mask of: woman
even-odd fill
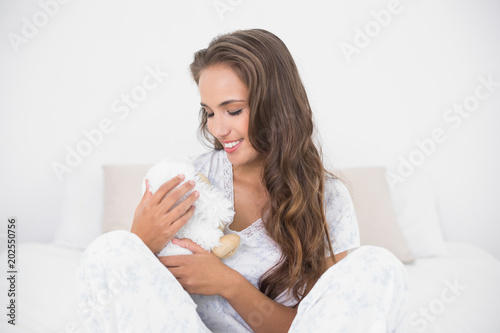
[[[238,233],[243,243],[233,256],[223,261],[186,239],[172,241],[193,251],[195,255],[164,257],[154,256],[192,216],[198,193],[194,192],[180,205],[170,211],[172,204],[194,187],[189,181],[178,187],[183,180],[182,176],[169,180],[153,195],[147,190],[136,210],[131,232],[113,232],[99,237],[86,251],[79,270],[82,289],[82,318],[93,330],[193,332],[249,332],[323,331],[336,332],[394,332],[400,326],[408,294],[405,269],[394,256],[382,248],[367,246],[360,247],[346,258],[347,251],[359,247],[359,233],[351,199],[345,185],[323,167],[320,154],[313,140],[312,112],[294,61],[286,46],[278,37],[264,30],[255,29],[235,32],[215,38],[207,48],[196,53],[190,67],[201,96],[201,130],[214,150],[192,159],[196,168],[207,176],[234,203],[235,217],[224,233]],[[110,292],[119,277],[126,286],[119,292]],[[108,295],[109,302],[97,307],[99,293]]]

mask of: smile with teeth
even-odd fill
[[[231,148],[235,146],[240,143],[243,139],[241,139],[239,140],[227,143],[224,143],[224,147],[227,148]]]

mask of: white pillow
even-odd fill
[[[342,178],[345,182],[349,190],[353,203],[359,228],[361,245],[373,245],[383,247],[390,251],[404,263],[410,263],[415,259],[398,223],[392,204],[389,186],[386,177],[386,171],[385,167],[375,166],[361,167],[338,170],[333,173]]]
[[[130,230],[133,221],[135,210],[142,197],[142,192],[143,181],[147,171],[151,168],[152,165],[103,165],[104,177],[104,203],[102,221],[102,231],[103,233],[115,230]]]
[[[440,220],[437,211],[435,191],[433,189],[429,173],[423,169],[416,172],[401,183],[394,184],[391,188],[391,201],[392,199],[395,214],[404,236],[412,252],[415,257],[427,257],[448,255],[440,226]]]

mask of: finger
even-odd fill
[[[161,204],[166,208],[165,212],[169,212],[171,210],[175,203],[195,187],[195,182],[192,180],[188,181],[187,181],[181,186],[179,186],[167,194]],[[188,207],[185,207],[184,210],[187,210]]]
[[[188,209],[193,206],[194,202],[199,198],[199,192],[197,191],[193,191],[186,199],[169,212],[169,216],[172,218],[172,223],[178,219],[187,212]]]
[[[146,201],[146,198],[151,195],[149,180],[147,179],[145,179],[145,186],[146,188],[143,194],[140,204],[141,204]]]
[[[188,259],[189,255],[177,255],[173,256],[159,256],[158,258],[162,264],[169,268],[171,268],[180,267],[184,265]]]
[[[168,269],[176,279],[180,279],[181,278],[183,274],[182,273],[182,269],[179,267],[171,267],[167,266]]]
[[[177,186],[184,180],[185,176],[181,174],[177,176],[162,184],[154,194],[151,200],[154,205],[159,204],[163,199],[167,193],[168,193]]]
[[[190,239],[186,238],[178,239],[175,238],[171,240],[173,244],[180,246],[187,249],[195,254],[204,253],[208,253],[208,251],[203,248],[199,245]]]
[[[177,233],[180,228],[186,224],[193,215],[194,213],[195,208],[196,207],[192,206],[186,211],[186,213],[176,220],[172,222],[170,222],[170,225],[173,229],[174,234]]]
[[[163,265],[169,268],[174,267],[178,267],[180,263],[180,262],[174,259],[171,259],[175,256],[159,256],[158,258]]]
[[[152,194],[150,190],[150,186],[149,181],[148,179],[145,179],[146,190],[145,191],[136,209],[136,210],[142,208],[147,200],[152,196]]]

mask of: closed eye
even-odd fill
[[[239,115],[242,111],[244,109],[242,109],[232,112],[228,112],[231,116],[235,116]]]
[[[203,107],[199,110],[202,112],[206,115],[207,118],[209,118],[213,116],[214,115],[213,113],[209,114],[206,109],[206,108]]]
[[[214,116],[214,113],[208,113],[206,109],[207,108],[201,108],[201,110],[200,111],[205,113],[207,118],[210,118]],[[241,113],[243,109],[241,109],[236,111],[230,112],[228,110],[228,114],[231,116],[237,116]]]

